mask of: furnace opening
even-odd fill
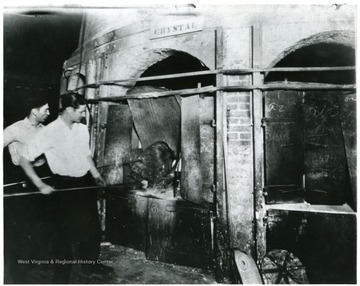
[[[162,142],[169,146],[174,155],[173,170],[176,183],[176,189],[175,196],[180,196],[185,199],[199,203],[203,201],[212,202],[213,198],[210,188],[212,184],[213,173],[214,129],[209,125],[214,116],[214,97],[194,95],[181,97],[177,95],[139,100],[127,100],[134,120],[135,131],[144,150],[157,142]],[[215,85],[215,75],[196,75],[171,79],[159,79],[155,81],[139,81],[127,94],[149,92],[160,92],[168,90],[182,90]],[[208,69],[200,60],[184,52],[173,51],[170,56],[152,65],[140,77],[146,77],[203,71]]]
[[[340,205],[346,203],[356,208],[356,105],[356,94],[352,91],[332,90],[324,88],[315,90],[307,89],[266,91],[265,96],[264,109],[266,125],[265,134],[266,187],[269,194],[267,198],[267,203],[296,202],[305,201],[312,204],[331,204]],[[291,53],[278,62],[274,67],[322,67],[355,66],[355,51],[350,47],[329,43],[324,44],[315,44],[303,47]],[[301,84],[305,85],[313,83],[340,84],[355,84],[355,70],[347,71],[272,72],[265,77],[265,83],[277,82]]]
[[[330,44],[322,43],[303,47],[288,55],[276,64],[274,67],[326,67],[349,66],[355,66],[355,51],[353,48],[336,44]],[[355,83],[355,70],[349,71],[325,71],[303,72],[276,72],[268,74],[265,79],[266,82],[281,81],[311,82],[339,84],[351,84]]]
[[[174,54],[163,60],[156,63],[148,68],[141,76],[142,77],[165,75],[189,72],[193,72],[200,71],[209,70],[209,68],[205,66],[205,64],[196,58],[186,53],[182,52],[175,52]],[[195,88],[199,86],[200,83],[202,87],[204,86],[215,85],[215,75],[207,75],[205,76],[195,76],[180,78],[168,79],[153,81],[149,81],[137,82],[135,86],[145,86],[143,85],[158,87],[164,87],[168,89],[175,90],[190,88]]]
[[[127,91],[127,95],[150,93],[160,95],[153,97],[127,100],[127,104],[109,105],[108,116],[107,133],[105,145],[105,165],[123,167],[119,168],[110,167],[105,171],[108,180],[114,183],[134,183],[140,188],[141,181],[147,181],[149,190],[159,195],[159,188],[162,197],[182,198],[196,203],[213,202],[213,194],[210,188],[213,184],[214,156],[214,142],[215,138],[214,127],[210,125],[214,117],[214,95],[188,95],[184,96],[176,95],[162,96],[163,92],[175,90],[194,89],[215,84],[215,75],[196,75],[170,79],[161,78],[162,75],[167,75],[203,71],[208,69],[200,60],[184,52],[167,50],[162,54],[168,56],[145,69],[140,78],[157,76],[161,79],[143,81],[139,80],[131,89]]]

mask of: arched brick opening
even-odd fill
[[[121,85],[111,86],[109,95],[124,95],[135,86],[143,86],[143,84],[160,87],[165,87],[169,89],[181,89],[193,87],[198,87],[191,84],[184,84],[184,82],[188,82],[197,77],[196,85],[200,81],[202,86],[215,84],[215,76],[206,76],[181,78],[163,81],[159,80],[146,82],[141,81],[137,82],[136,79],[143,77],[198,71],[209,70],[202,59],[195,54],[193,55],[183,51],[169,48],[148,49],[145,47],[135,47],[134,49],[127,51],[126,55],[123,53],[112,56],[108,64],[111,70],[110,79],[116,80],[121,79],[135,79],[135,81],[130,81]],[[174,85],[175,82],[179,83]]]
[[[353,31],[343,30],[335,30],[331,31],[328,31],[315,34],[307,38],[301,40],[296,43],[280,53],[274,60],[270,62],[269,67],[274,67],[286,57],[291,54],[300,49],[306,47],[313,45],[322,44],[329,44],[338,45],[350,48],[355,49],[355,34]]]
[[[153,49],[145,52],[139,56],[134,58],[133,64],[131,67],[127,67],[129,78],[136,78],[162,75],[209,70],[202,61],[194,56],[180,50],[168,49]],[[185,77],[173,79],[134,83],[134,86],[141,86],[148,85],[160,87],[164,87],[170,89],[176,89],[195,88],[199,82],[203,86],[215,84],[215,76],[200,76],[198,77]]]
[[[338,204],[346,202],[356,209],[355,183],[352,179],[356,168],[354,160],[355,154],[355,109],[355,92],[351,91],[331,90],[304,90],[299,91],[283,90],[269,91],[265,93],[265,116],[270,118],[274,117],[281,118],[287,122],[291,119],[295,125],[290,128],[288,122],[281,130],[293,136],[288,143],[294,144],[289,155],[285,156],[281,148],[277,149],[280,139],[275,139],[266,133],[266,153],[273,154],[272,162],[267,162],[267,180],[271,181],[280,173],[284,174],[289,168],[285,166],[285,160],[278,160],[274,153],[288,158],[292,156],[293,162],[289,158],[288,164],[293,166],[291,173],[274,180],[287,184],[291,183],[306,190],[307,188],[327,191],[332,189],[334,200],[306,198],[308,202],[313,201],[324,204],[337,202]],[[314,35],[297,43],[285,51],[273,62],[275,67],[320,67],[355,66],[354,34],[349,31],[331,31]],[[269,72],[265,78],[265,82],[289,82],[305,84],[310,83],[339,84],[355,84],[355,70],[346,70],[344,71],[312,71],[290,72]],[[332,184],[324,177],[342,176],[341,183]],[[307,187],[304,187],[301,177],[301,172],[307,178],[304,182]],[[320,162],[322,155],[330,159]],[[269,132],[274,123],[264,130]],[[310,145],[318,151],[309,151]],[[300,152],[304,157],[304,161],[298,156]],[[317,180],[322,176],[325,180]],[[350,177],[352,187],[350,192]],[[341,188],[343,193],[338,195]],[[317,177],[311,180],[310,176]],[[292,163],[297,162],[297,167]],[[284,180],[293,177],[292,179]]]

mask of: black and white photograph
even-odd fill
[[[356,99],[357,5],[352,3],[288,4],[248,4],[220,2],[136,2],[69,4],[18,4],[7,1],[3,7],[3,117],[2,181],[3,185],[3,236],[2,275],[4,284],[357,284],[357,124]]]

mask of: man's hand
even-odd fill
[[[20,165],[23,169],[26,174],[30,179],[32,182],[39,190],[42,194],[48,195],[54,192],[54,188],[44,183],[43,182],[38,176],[35,171],[34,168],[29,160],[22,156],[20,158]]]
[[[99,186],[105,187],[106,186],[106,182],[105,181],[100,174],[98,177],[94,178],[95,180],[96,185]]]
[[[89,155],[87,158],[90,165],[90,172],[94,179],[97,186],[101,186],[104,187],[106,186],[106,182],[105,181],[100,174],[95,166],[94,162],[91,156]]]
[[[55,190],[54,188],[44,183],[42,184],[38,187],[38,188],[41,193],[45,195],[48,195],[54,192]]]

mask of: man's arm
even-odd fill
[[[39,190],[41,193],[46,194],[50,194],[55,190],[52,187],[44,183],[39,177],[36,173],[30,161],[25,158],[22,156],[21,155],[20,161],[20,165],[26,174],[32,182]]]
[[[97,185],[102,186],[106,186],[106,182],[105,181],[102,177],[100,173],[98,171],[90,154],[87,158],[89,162],[90,166],[90,172],[93,177],[94,178]]]
[[[4,148],[8,145],[14,141],[14,133],[11,127],[10,126],[6,128],[5,129],[3,132],[3,148]]]

